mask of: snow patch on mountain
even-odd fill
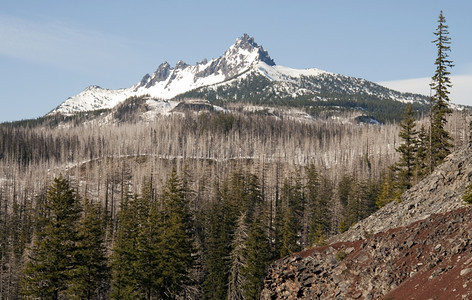
[[[179,60],[173,68],[166,61],[160,65],[154,73],[144,75],[141,81],[129,88],[114,90],[102,88],[98,86],[90,86],[77,95],[69,98],[48,114],[54,114],[58,113],[68,115],[80,112],[112,108],[131,97],[139,97],[147,95],[151,98],[165,100],[170,100],[179,95],[198,88],[207,87],[215,90],[220,86],[232,83],[246,78],[250,75],[261,75],[273,82],[277,82],[268,91],[277,95],[297,97],[303,95],[311,94],[315,95],[324,89],[334,93],[345,93],[350,94],[361,93],[374,95],[381,94],[381,98],[388,98],[406,102],[415,101],[418,96],[405,94],[385,89],[378,93],[378,85],[359,78],[354,78],[332,73],[314,68],[301,70],[281,66],[277,66],[266,50],[255,42],[253,38],[244,34],[218,58],[209,60],[205,59],[194,65],[189,65]],[[163,101],[155,111],[160,111],[164,114],[170,113]],[[158,105],[154,103],[149,105]]]
[[[314,68],[308,69],[295,69],[282,66],[270,66],[263,62],[259,62],[257,67],[261,73],[271,80],[278,81],[295,81],[293,80],[299,78],[302,76],[319,76],[323,74],[328,74],[335,75],[335,74]]]

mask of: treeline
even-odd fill
[[[164,206],[163,197],[171,171],[175,167],[189,211],[189,227],[184,231],[190,233],[192,249],[192,263],[187,273],[183,291],[195,298],[216,299],[247,293],[257,294],[263,270],[271,260],[315,244],[321,244],[330,236],[346,229],[375,210],[382,188],[382,180],[388,167],[397,161],[399,156],[396,150],[404,142],[398,136],[400,129],[394,124],[378,126],[355,125],[345,119],[302,121],[275,116],[213,113],[161,117],[150,123],[129,123],[111,124],[89,123],[29,128],[9,125],[0,126],[0,293],[11,298],[19,297],[26,287],[21,284],[44,227],[44,206],[55,177],[62,173],[80,201],[81,212],[74,217],[79,223],[85,218],[86,199],[90,199],[100,216],[99,227],[104,230],[105,260],[108,274],[94,290],[98,298],[112,297],[114,289],[113,263],[124,218],[136,222],[144,222],[134,207],[146,205],[141,202],[150,193],[154,211],[143,214],[149,220],[162,219]],[[456,146],[470,143],[465,113],[454,113],[447,125]],[[142,297],[145,290],[154,297],[162,297],[163,285],[148,285],[136,281],[138,268],[134,266],[128,271],[136,278],[127,284],[135,286]],[[134,235],[144,223],[130,223],[130,235]],[[246,250],[264,244],[259,256]],[[257,269],[237,269],[248,261]],[[127,254],[131,260],[145,252]],[[248,283],[242,287],[240,276],[244,276]],[[233,243],[237,236],[246,243]],[[60,292],[71,293],[69,285]],[[153,252],[149,243],[148,259]],[[130,286],[119,289],[124,293]],[[142,233],[134,240],[143,239]],[[122,214],[128,211],[133,213],[127,216]]]
[[[165,175],[165,180],[160,185],[151,173],[143,182],[139,192],[132,192],[129,179],[116,184],[123,189],[116,214],[112,215],[102,199],[88,199],[73,187],[73,181],[60,176],[52,181],[47,189],[35,196],[32,202],[15,203],[9,208],[6,201],[1,201],[0,262],[0,294],[5,298],[90,299],[257,299],[267,267],[271,261],[313,245],[323,245],[329,236],[347,228],[374,211],[379,189],[379,179],[361,180],[347,173],[338,185],[326,177],[311,164],[283,177],[281,172],[274,193],[269,192],[266,180],[239,165],[228,175],[208,184],[208,193],[194,190],[191,183],[196,180],[191,171],[184,168],[178,173],[175,168]]]
[[[206,99],[213,104],[225,107],[233,103],[249,103],[255,105],[265,105],[274,107],[295,107],[303,110],[317,118],[324,116],[326,112],[335,111],[339,114],[341,112],[361,112],[372,115],[378,120],[384,123],[397,122],[401,120],[406,104],[395,99],[407,96],[413,101],[415,110],[419,114],[427,114],[429,110],[428,97],[411,94],[402,94],[362,79],[343,76],[321,75],[316,77],[310,76],[300,76],[299,85],[312,92],[302,95],[297,94],[298,88],[293,88],[293,95],[288,95],[286,89],[279,90],[278,82],[271,81],[260,75],[250,74],[229,84],[212,88],[204,87],[187,92],[176,97],[179,101],[187,98]]]

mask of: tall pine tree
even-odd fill
[[[73,273],[73,279],[68,290],[69,299],[96,299],[105,298],[109,276],[108,260],[106,254],[106,248],[104,244],[105,228],[105,217],[99,205],[92,203],[86,198],[83,208],[84,212],[79,224],[78,231],[77,253],[74,259],[77,266]]]
[[[448,70],[454,66],[452,62],[449,58],[451,40],[449,36],[448,26],[446,24],[446,20],[441,10],[438,21],[438,26],[434,34],[436,38],[433,42],[437,48],[437,57],[435,61],[436,69],[434,76],[432,78],[431,88],[433,93],[430,99],[431,105],[430,120],[431,124],[430,135],[430,172],[443,161],[446,156],[450,154],[452,145],[450,135],[445,127],[447,123],[447,116],[452,112],[449,106],[449,90],[452,86],[449,76],[451,72]]]
[[[184,190],[180,179],[177,175],[174,168],[170,174],[164,187],[162,193],[163,210],[161,216],[161,229],[158,247],[161,257],[158,266],[161,272],[160,276],[157,280],[158,289],[159,293],[158,297],[164,299],[173,299],[180,295],[184,294],[185,289],[191,282],[190,274],[194,261],[192,255],[194,251],[192,240],[191,223],[188,200],[186,199]]]
[[[244,275],[244,269],[248,267],[247,259],[244,255],[246,250],[246,242],[248,238],[248,227],[246,223],[247,219],[246,213],[244,211],[239,217],[236,225],[236,229],[233,236],[232,245],[232,250],[230,256],[230,260],[231,264],[229,272],[228,291],[227,299],[241,300],[244,299],[243,288],[247,283],[247,279]]]
[[[137,273],[134,262],[137,260],[137,243],[138,235],[137,226],[135,222],[135,216],[137,215],[136,202],[137,196],[133,196],[126,192],[123,196],[120,206],[120,211],[118,214],[118,225],[111,258],[111,271],[112,275],[111,288],[111,298],[116,299],[136,299],[138,295],[137,292]]]
[[[80,217],[81,209],[78,197],[67,180],[60,176],[54,180],[48,191],[45,201],[43,202],[42,213],[38,221],[42,226],[35,232],[34,241],[29,260],[26,264],[23,274],[22,291],[24,295],[44,299],[58,299],[64,296],[66,290],[70,284],[77,267],[77,244],[78,238],[77,227]]]
[[[277,206],[277,211],[275,223],[276,230],[275,249],[275,255],[277,258],[286,256],[297,251],[301,250],[301,245],[299,237],[299,233],[301,232],[301,218],[303,206],[302,192],[301,187],[297,189],[297,184],[293,185],[287,179],[282,186],[280,200]]]
[[[259,299],[261,290],[263,286],[263,282],[271,257],[269,240],[268,240],[264,213],[260,212],[256,217],[250,226],[247,239],[245,243],[245,248],[242,250],[245,263],[241,271],[241,277],[244,279],[242,284],[243,290],[243,299]]]

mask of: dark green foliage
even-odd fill
[[[128,196],[123,199],[119,218],[118,229],[112,259],[112,286],[111,297],[118,299],[150,298],[155,297],[161,299],[173,299],[182,294],[183,287],[190,284],[190,272],[193,265],[193,246],[189,207],[181,181],[173,169],[163,189],[159,205],[154,200],[152,183],[148,182],[144,185],[141,195],[132,198]]]
[[[139,115],[147,110],[145,104],[146,101],[149,95],[138,96],[134,96],[127,99],[122,103],[117,106],[114,110],[113,114],[114,118],[121,122],[131,122],[139,120]]]
[[[450,135],[445,127],[447,123],[447,117],[452,111],[449,106],[449,90],[452,86],[451,82],[449,77],[450,73],[449,69],[453,67],[453,63],[449,58],[450,46],[451,45],[448,28],[446,24],[446,20],[441,10],[438,22],[438,27],[434,33],[436,38],[433,42],[437,48],[437,57],[435,61],[436,70],[432,80],[431,86],[433,93],[430,99],[431,104],[431,118],[430,161],[430,170],[441,164],[445,157],[451,153],[452,144]]]
[[[278,205],[275,223],[276,225],[276,239],[275,243],[276,253],[275,252],[276,257],[283,257],[295,252],[301,250],[301,242],[299,236],[301,229],[301,224],[303,212],[303,199],[302,197],[303,193],[300,184],[293,184],[286,180],[282,186],[280,200]]]
[[[329,181],[319,175],[314,164],[310,164],[307,168],[306,173],[306,196],[310,211],[309,216],[309,230],[308,237],[309,245],[315,244],[318,245],[323,245],[329,233],[331,216],[329,205],[331,201],[332,193],[332,188],[330,185]]]
[[[414,172],[414,184],[418,183],[421,179],[429,173],[428,159],[429,139],[429,135],[425,128],[423,124],[420,129],[418,133],[416,152]]]
[[[55,179],[49,190],[47,196],[42,208],[42,215],[38,218],[43,227],[36,232],[34,243],[30,256],[23,273],[23,294],[37,298],[56,299],[64,296],[64,293],[74,277],[74,273],[79,266],[77,259],[77,243],[78,239],[77,228],[81,210],[77,196],[66,179],[60,177]]]
[[[464,201],[469,204],[472,204],[472,184],[469,184],[462,198],[463,200]]]
[[[339,250],[336,254],[335,256],[338,261],[343,261],[347,256],[346,252],[342,251],[344,250]]]
[[[224,106],[229,102],[241,102],[261,105],[297,107],[303,108],[310,114],[316,117],[320,117],[331,111],[343,111],[350,110],[361,111],[366,114],[371,115],[377,120],[383,123],[395,121],[399,121],[405,108],[405,104],[399,101],[379,95],[392,94],[399,96],[396,92],[361,79],[343,76],[331,77],[332,76],[301,77],[299,83],[302,87],[311,91],[306,94],[294,96],[279,92],[276,85],[278,83],[259,75],[251,74],[249,76],[235,80],[229,85],[220,86],[215,89],[204,87],[187,92],[176,97],[178,100],[189,98],[205,99],[216,105]],[[426,113],[429,109],[426,104],[427,98],[422,96],[410,94],[408,96],[417,100],[413,105],[415,111]],[[358,84],[376,93],[370,94],[358,90]]]
[[[351,177],[351,182],[348,184],[352,187],[347,196],[348,199],[344,215],[339,225],[339,231],[343,232],[350,228],[349,227],[373,213],[377,208],[376,203],[379,195],[380,187],[379,182],[375,180],[366,180],[358,181]]]
[[[346,207],[349,201],[351,195],[351,191],[353,184],[353,179],[350,175],[344,174],[341,179],[338,185],[338,196],[341,203],[344,208]]]
[[[0,186],[0,294],[6,298],[16,299],[20,297],[20,280],[22,276],[21,271],[23,264],[23,258],[26,250],[26,246],[30,243],[33,232],[33,218],[32,203],[22,201],[19,204],[20,199],[15,199],[10,205],[4,196],[4,188]]]
[[[231,242],[230,265],[228,283],[228,288],[227,299],[244,299],[244,293],[248,280],[246,271],[248,267],[247,246],[249,231],[247,224],[246,225],[247,219],[246,213],[242,213],[239,217],[237,221],[234,234]]]
[[[400,123],[401,130],[400,131],[399,136],[402,140],[402,144],[395,150],[400,153],[400,159],[396,165],[396,169],[398,173],[398,177],[400,188],[403,191],[409,189],[413,185],[415,164],[417,148],[417,135],[418,133],[415,129],[415,120],[412,109],[412,105],[407,105],[404,117]]]
[[[376,205],[378,209],[393,201],[399,201],[402,191],[400,182],[398,178],[398,173],[393,165],[384,177],[380,185],[380,188],[378,196],[376,200]]]
[[[232,235],[234,224],[234,216],[231,212],[231,208],[227,202],[223,202],[220,198],[216,203],[213,203],[205,214],[204,243],[204,248],[203,269],[205,276],[202,286],[205,299],[224,299],[227,294],[228,277]]]
[[[120,211],[118,215],[118,223],[111,261],[112,274],[111,289],[111,297],[114,299],[134,299],[137,297],[136,290],[137,282],[136,284],[137,272],[133,264],[137,259],[137,254],[136,250],[138,234],[135,219],[137,211],[136,205],[137,197],[132,197],[126,193],[121,203]]]
[[[188,199],[186,200],[181,180],[177,175],[174,168],[169,176],[162,192],[162,199],[163,209],[159,223],[161,223],[160,237],[157,246],[161,257],[157,266],[161,273],[157,279],[159,298],[168,299],[172,299],[182,294],[182,287],[190,283],[190,272],[194,262],[192,255],[194,252],[192,240],[191,224]]]
[[[243,255],[245,259],[245,265],[243,265],[241,272],[241,277],[245,280],[242,282],[243,288],[243,293],[244,299],[259,299],[263,284],[263,280],[266,274],[266,271],[271,258],[270,247],[267,235],[266,224],[263,214],[255,218],[255,219],[250,226],[248,236],[243,251]]]
[[[104,244],[105,226],[105,221],[99,205],[91,203],[87,198],[83,207],[84,213],[81,219],[78,227],[77,244],[77,255],[74,257],[77,267],[72,274],[72,280],[68,290],[69,297],[72,299],[97,299],[106,297],[107,285],[109,277],[108,259],[106,255],[106,249]]]

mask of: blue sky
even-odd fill
[[[428,81],[434,72],[435,46],[431,43],[441,8],[446,18],[452,41],[450,57],[456,65],[452,70],[453,80],[457,78],[451,97],[453,102],[472,105],[472,97],[468,97],[472,80],[472,1],[398,0],[393,1],[313,0],[284,1],[280,0],[223,1],[209,0],[124,1],[118,0],[61,0],[53,1],[3,0],[0,15],[0,122],[38,117],[47,113],[70,96],[77,94],[90,85],[98,85],[107,88],[127,88],[138,82],[144,74],[153,72],[161,62],[166,61],[173,65],[180,59],[190,64],[219,56],[243,34],[247,33],[266,49],[278,65],[296,68],[317,68],[346,75],[360,77],[411,91],[428,91]]]

